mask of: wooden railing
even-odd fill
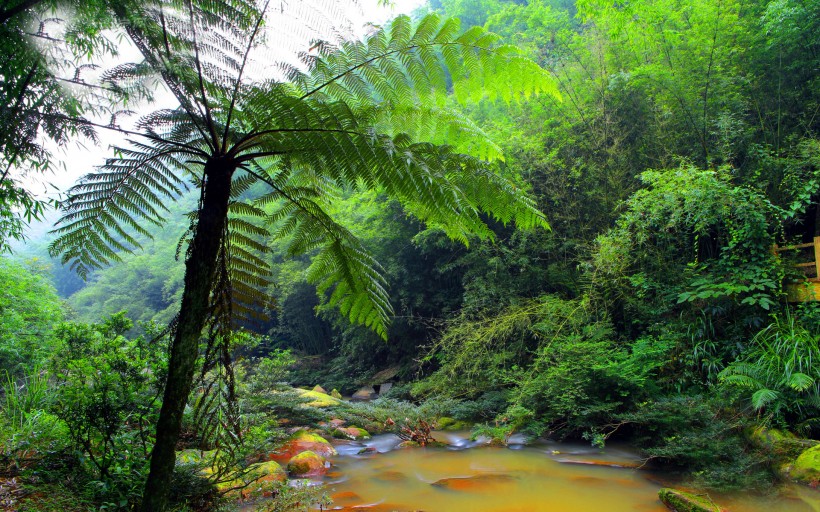
[[[808,253],[807,249],[812,248],[811,254],[798,254],[796,266],[805,272],[806,277],[805,281],[790,283],[786,283],[786,291],[789,302],[796,302],[815,301],[820,300],[820,237],[814,237],[813,242],[781,247],[776,245],[773,248],[773,252],[777,255],[784,252],[791,251],[802,251]]]

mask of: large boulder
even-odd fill
[[[808,485],[812,487],[818,487],[820,484],[820,444],[806,450],[800,454],[791,466],[788,473],[791,478],[800,483]]]
[[[328,465],[324,457],[311,451],[305,451],[291,458],[287,466],[288,471],[292,476],[301,477],[319,476],[327,473]]]
[[[669,488],[661,488],[658,493],[661,502],[669,509],[678,512],[724,512],[724,510],[717,505],[706,495],[701,495]]]
[[[341,400],[326,394],[326,393],[313,390],[295,389],[295,392],[303,398],[308,400],[304,405],[308,407],[324,408],[331,407],[341,404]]]
[[[469,430],[471,426],[469,423],[462,421],[449,417],[440,417],[436,422],[436,428],[442,430],[448,431],[452,431]]]
[[[820,444],[820,442],[813,440],[799,438],[790,432],[776,429],[770,429],[760,426],[755,428],[748,433],[749,440],[758,448],[764,451],[771,456],[778,462],[783,462],[792,461],[807,449]]]
[[[354,393],[351,398],[353,400],[371,400],[376,398],[377,394],[375,390],[372,386],[364,386]]]
[[[277,463],[273,461],[258,463],[248,466],[244,472],[240,472],[233,478],[217,484],[217,489],[223,492],[245,499],[263,497],[273,497],[276,493],[276,489],[279,484],[287,480],[287,475],[284,469]]]
[[[326,390],[322,387],[320,385],[316,385],[312,390],[314,392],[325,394],[328,394]]]
[[[287,480],[287,475],[285,471],[277,462],[271,461],[252,464],[243,470],[224,466],[217,463],[219,455],[216,450],[206,451],[188,449],[177,452],[176,459],[177,465],[195,465],[200,467],[199,471],[201,475],[210,479],[217,480],[216,488],[221,492],[234,497],[246,499],[250,497],[270,497],[275,494],[277,485]]]

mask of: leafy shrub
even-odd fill
[[[509,390],[491,390],[483,393],[474,400],[465,400],[457,402],[451,411],[452,418],[462,421],[486,421],[496,417],[508,407]]]
[[[667,467],[689,472],[697,486],[703,488],[728,490],[766,487],[773,483],[773,478],[768,469],[769,462],[764,455],[754,450],[747,441],[743,433],[748,424],[742,415],[720,405],[726,403],[725,397],[697,395],[667,397],[644,403],[634,412],[623,415],[619,418],[633,428],[637,445],[643,447],[650,459]]]
[[[56,342],[52,333],[54,328],[62,319],[63,315],[61,302],[55,290],[46,277],[44,269],[33,264],[27,268],[12,262],[4,258],[0,258],[0,367],[10,373],[13,378],[18,379],[29,373],[33,369],[43,367],[55,348]]]
[[[53,411],[66,424],[69,438],[91,480],[85,487],[96,501],[108,503],[112,507],[125,506],[139,500],[151,448],[151,431],[158,415],[161,387],[165,371],[164,347],[159,343],[152,344],[142,337],[130,340],[123,336],[133,325],[122,312],[111,316],[101,324],[66,323],[58,327],[55,335],[63,342],[63,349],[54,357],[53,372],[57,386]]]
[[[740,388],[743,396],[757,412],[764,412],[770,421],[780,428],[794,427],[806,434],[810,432],[812,426],[820,426],[820,347],[818,337],[800,324],[797,317],[787,312],[784,316],[776,316],[773,322],[755,336],[745,353],[719,374],[722,385]]]
[[[661,315],[690,306],[699,309],[724,302],[748,309],[746,314],[757,315],[777,305],[783,271],[770,249],[774,242],[775,227],[785,214],[757,191],[734,184],[728,169],[700,170],[687,165],[677,169],[645,172],[640,177],[647,186],[631,196],[614,229],[600,237],[591,270],[596,297],[619,303],[626,323],[650,323]]]
[[[49,376],[46,371],[34,370],[26,378],[16,381],[8,373],[3,387],[3,406],[0,412],[0,464],[0,471],[16,472],[41,459],[48,454],[61,450],[66,446],[65,440],[67,433],[64,424],[48,410],[51,403],[49,392]]]

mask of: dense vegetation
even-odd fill
[[[760,488],[776,483],[778,458],[750,441],[750,432],[765,426],[816,439],[820,432],[820,307],[817,302],[788,303],[785,284],[805,281],[803,271],[771,247],[811,242],[820,234],[820,5],[817,0],[640,0],[625,2],[594,0],[433,0],[421,10],[461,18],[461,32],[477,26],[517,45],[547,72],[560,93],[499,98],[493,84],[458,85],[459,71],[424,84],[454,93],[419,96],[423,113],[395,105],[389,122],[374,113],[370,87],[389,96],[370,75],[336,95],[350,101],[357,120],[393,135],[429,115],[411,136],[483,159],[505,155],[495,170],[498,181],[529,194],[551,228],[522,229],[478,190],[467,190],[481,216],[448,226],[446,215],[366,175],[287,184],[321,206],[323,213],[380,266],[390,301],[360,315],[354,301],[345,305],[316,265],[327,254],[321,240],[292,224],[282,200],[248,181],[237,188],[248,219],[273,218],[274,228],[248,228],[243,243],[271,269],[257,296],[273,297],[230,334],[219,330],[218,350],[231,350],[230,365],[212,364],[214,343],[202,343],[198,375],[183,421],[182,442],[191,447],[226,447],[225,468],[284,438],[277,417],[312,424],[327,418],[298,407],[300,398],[281,382],[351,393],[386,369],[396,376],[389,400],[350,413],[377,423],[391,417],[411,417],[413,425],[447,416],[503,442],[512,432],[587,440],[599,446],[614,438],[632,441],[659,467],[687,474],[700,488]],[[26,475],[44,487],[84,489],[68,507],[129,508],[139,503],[168,366],[166,326],[175,320],[184,288],[184,250],[179,250],[200,194],[194,189],[169,206],[162,232],[125,239],[143,247],[110,266],[90,264],[84,284],[45,252],[50,239],[32,241],[0,264],[0,363],[7,373],[0,430],[0,472]],[[38,216],[41,207],[4,174],[5,241],[20,237],[21,204]],[[175,477],[176,497],[192,507],[215,506],[216,493],[192,471]],[[374,319],[374,310],[393,312],[388,324]],[[28,142],[29,159],[43,158],[41,148]],[[218,389],[215,400],[204,399],[201,389]],[[77,128],[63,129],[58,138],[75,137]],[[167,128],[176,117],[153,119]],[[57,499],[41,506],[66,509]],[[340,127],[349,113],[334,112]]]

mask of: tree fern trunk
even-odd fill
[[[231,179],[235,166],[233,162],[224,158],[213,158],[205,164],[204,196],[198,214],[198,220],[186,265],[186,270],[181,308],[171,348],[167,380],[156,432],[156,441],[152,452],[150,470],[143,495],[142,512],[160,512],[166,509],[175,462],[175,447],[179,437],[183,413],[191,390],[201,334],[209,315],[209,299],[222,235],[227,218]]]

